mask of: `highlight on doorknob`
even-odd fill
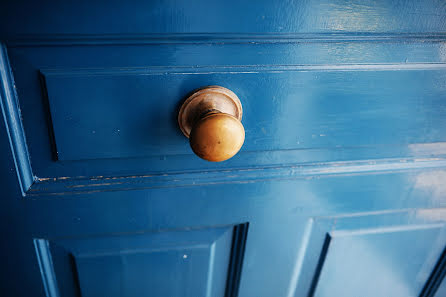
[[[201,158],[209,161],[218,162],[227,160],[234,156],[241,148],[244,142],[245,136],[245,131],[241,122],[242,118],[242,105],[237,95],[228,89],[220,86],[210,86],[199,89],[187,98],[181,107],[178,116],[178,122],[181,130],[185,136],[189,138],[190,145],[195,154]]]

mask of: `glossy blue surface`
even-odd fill
[[[441,286],[442,287],[439,287],[436,293],[435,297],[437,297],[446,296],[446,282],[443,282]]]
[[[184,136],[178,132],[178,124],[172,116],[177,112],[178,98],[201,85],[211,85],[219,83],[243,95],[245,116],[243,120],[247,134],[243,151],[252,152],[334,147],[405,144],[424,142],[441,142],[445,136],[442,128],[446,126],[446,118],[441,117],[446,110],[446,70],[401,70],[395,73],[394,68],[375,71],[351,70],[348,66],[342,71],[324,69],[309,72],[295,69],[274,71],[270,70],[224,69],[222,73],[197,73],[192,75],[177,73],[170,75],[148,73],[144,70],[113,70],[109,73],[89,71],[77,73],[44,73],[55,137],[58,160],[65,161],[111,158],[164,157],[189,154],[193,158]],[[428,93],[419,94],[421,88],[429,89]],[[401,98],[405,100],[405,106],[400,106]],[[409,88],[406,81],[413,81]],[[400,90],[397,98],[394,92]],[[336,100],[336,106],[329,105]],[[431,116],[423,117],[427,113]]]
[[[29,1],[5,1],[0,4],[0,98],[3,119],[0,123],[0,252],[1,259],[0,288],[1,296],[193,296],[252,297],[347,296],[443,297],[444,291],[446,232],[446,10],[445,1],[256,1],[180,1],[82,2]],[[180,103],[195,88],[215,84],[230,88],[240,97],[244,109],[245,145],[237,156],[224,163],[208,163],[194,156],[175,122]]]
[[[54,239],[49,241],[41,239],[35,240],[36,250],[39,256],[39,261],[43,276],[46,281],[46,291],[48,296],[72,296],[76,288],[76,283],[66,283],[71,279],[77,279],[82,296],[135,296],[150,295],[154,292],[162,292],[163,296],[224,296],[228,265],[231,249],[232,227],[183,232],[160,232],[149,234],[137,234],[108,237],[73,239]],[[75,262],[75,272],[69,267]],[[68,278],[60,279],[61,274]]]
[[[318,264],[313,276],[303,274],[300,280],[300,291],[311,282],[310,291],[315,296],[343,295],[350,296],[418,296],[425,283],[425,279],[420,277],[430,275],[432,268],[432,264],[438,260],[446,243],[444,236],[446,230],[444,211],[426,210],[412,211],[398,211],[387,213],[373,213],[358,215],[315,218],[311,221],[312,229],[306,249],[318,251]],[[308,252],[303,262],[303,271],[311,271],[314,264],[313,256]],[[437,217],[438,221],[431,218]]]
[[[149,1],[133,0],[124,3],[117,1],[105,7],[101,1],[67,1],[61,4],[46,0],[36,3],[23,1],[13,1],[4,5],[0,16],[3,32],[8,35],[13,34],[104,34],[179,33],[237,32],[246,33],[312,33],[317,32],[330,33],[334,31],[398,33],[406,32],[413,33],[427,33],[444,32],[446,28],[445,20],[446,8],[442,0],[408,1],[391,0],[384,2],[373,0],[340,1],[316,0],[304,2],[294,1],[279,3],[268,1],[259,1],[254,6],[251,2],[234,0],[224,1],[214,0],[210,1],[202,0],[192,2],[175,0],[161,1]]]
[[[203,42],[188,44],[105,45],[10,47],[8,52],[16,78],[18,97],[28,99],[20,101],[34,173],[38,178],[81,176],[128,175],[239,167],[321,161],[340,161],[381,157],[389,158],[412,155],[422,143],[436,143],[427,150],[442,151],[444,145],[445,73],[443,43],[439,41],[427,42],[411,42],[370,40],[366,42],[340,42],[335,38],[325,38],[324,42],[268,43],[250,44],[230,43],[218,44]],[[197,160],[193,155],[185,139],[177,127],[176,116],[178,107],[187,94],[198,87],[212,84],[223,85],[235,91],[241,99],[245,111],[243,119],[247,140],[240,154],[230,161],[218,165]],[[407,81],[414,81],[407,87]]]

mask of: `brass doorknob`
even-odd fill
[[[244,143],[245,133],[244,128],[241,122],[242,116],[242,106],[238,97],[231,91],[225,88],[218,86],[211,86],[200,89],[187,98],[181,107],[178,117],[178,121],[180,128],[185,136],[189,138],[191,149],[201,158],[209,161],[218,162],[226,160],[234,156],[240,149]]]

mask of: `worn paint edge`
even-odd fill
[[[265,33],[261,34],[227,33],[182,33],[148,34],[103,34],[99,35],[65,34],[37,35],[21,35],[10,37],[5,37],[4,42],[10,47],[29,46],[92,45],[122,45],[145,44],[242,44],[301,43],[321,43],[344,42],[444,42],[446,39],[446,33],[383,33],[361,32],[334,32],[330,33]]]
[[[219,170],[167,173],[150,175],[98,177],[70,177],[36,178],[36,181],[27,193],[29,197],[45,195],[58,195],[112,191],[140,190],[154,188],[194,186],[199,186],[215,184],[246,183],[270,180],[291,179],[309,179],[340,175],[356,175],[400,172],[418,170],[446,170],[446,157],[418,158],[408,158],[369,160],[364,160],[302,164],[290,164],[278,166],[267,166]]]
[[[25,135],[22,123],[20,110],[11,69],[8,60],[6,48],[3,44],[0,44],[0,103],[11,148],[22,194],[24,196],[26,192],[31,186],[34,181]]]

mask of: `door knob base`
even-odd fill
[[[196,123],[206,115],[212,113],[225,113],[230,115],[241,121],[243,112],[241,102],[235,93],[223,87],[217,86],[209,86],[200,89],[189,96],[181,106],[178,116],[178,122],[181,130],[186,137],[189,138],[192,129]]]

